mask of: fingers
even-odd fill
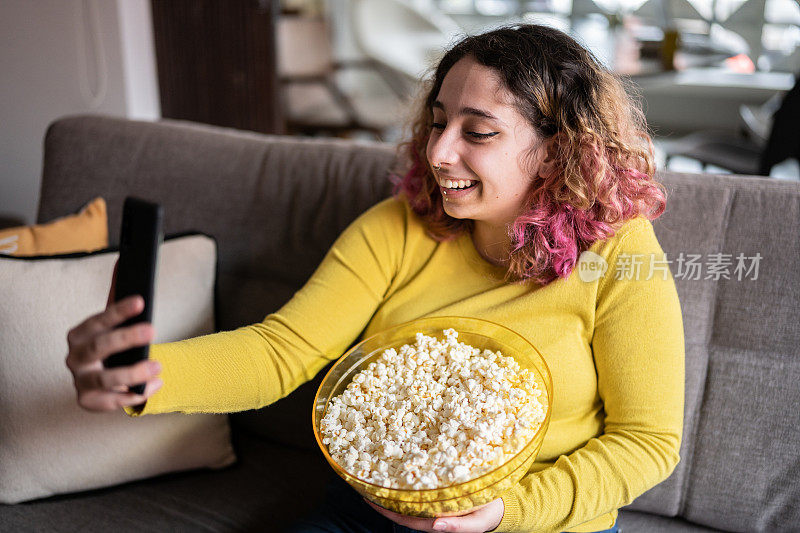
[[[438,518],[433,522],[433,531],[442,531],[454,533],[466,533],[490,531],[496,529],[502,520],[504,512],[504,505],[502,499],[498,498],[484,505],[478,507],[473,511],[465,515],[456,517]]]
[[[429,518],[424,518],[414,517],[397,513],[384,508],[377,505],[365,498],[365,501],[380,514],[396,523],[415,530],[426,531],[432,531],[433,524],[434,520]]]
[[[144,310],[144,301],[141,296],[135,295],[119,301],[112,304],[103,311],[87,319],[69,332],[67,338],[70,348],[84,344],[98,333],[111,329],[120,324],[129,318],[139,315]]]
[[[100,365],[95,365],[94,369],[75,376],[78,404],[85,409],[93,411],[105,411],[118,409],[125,406],[138,405],[142,403],[163,386],[163,381],[157,377],[161,370],[160,364],[154,360],[146,360],[130,366],[106,370]],[[143,394],[137,394],[129,391],[129,386],[145,383],[145,389]]]
[[[76,387],[80,390],[86,391],[98,389],[108,391],[127,392],[128,387],[146,382],[156,377],[161,372],[161,367],[157,360],[145,360],[133,365],[111,369],[97,369],[80,373],[75,376]]]
[[[141,323],[130,327],[107,330],[92,337],[85,343],[71,347],[69,360],[67,362],[76,373],[80,372],[82,367],[97,361],[102,361],[112,354],[126,350],[133,347],[146,345],[152,342],[155,335],[154,327],[148,323]]]
[[[428,532],[437,531],[444,531],[458,533],[480,533],[496,529],[501,522],[504,512],[504,505],[502,499],[498,498],[488,503],[470,510],[467,514],[458,517],[452,516],[444,518],[430,519],[420,518],[399,514],[379,506],[365,498],[366,502],[379,513],[394,522],[409,528]]]
[[[152,325],[147,323],[143,323],[125,328],[114,329],[95,336],[87,343],[75,349],[73,359],[80,367],[105,359],[110,355],[138,346],[144,346],[151,343],[156,333]],[[79,367],[76,372],[81,372]]]
[[[109,392],[98,389],[92,390],[78,396],[78,404],[85,409],[92,411],[110,411],[119,409],[123,407],[139,405],[143,403],[151,396],[160,389],[164,382],[159,378],[155,378],[147,381],[144,393],[140,395],[128,392]]]
[[[67,336],[69,348],[66,363],[74,378],[78,404],[86,409],[96,411],[107,411],[126,406],[141,404],[161,387],[162,381],[155,376],[161,371],[157,361],[142,361],[133,365],[110,369],[104,369],[102,361],[112,354],[151,343],[155,336],[154,328],[149,322],[113,329],[130,318],[139,315],[144,308],[144,300],[139,296],[133,296],[110,304],[104,311],[89,318],[71,330]],[[145,383],[144,394],[137,394],[130,391],[128,387]]]

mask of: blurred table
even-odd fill
[[[652,50],[658,45],[654,37],[644,42],[635,36],[642,36],[642,28],[625,24],[610,26],[604,17],[593,16],[575,22],[569,29],[570,34],[591,50],[606,67],[630,79],[643,99],[648,124],[659,135],[681,134],[702,129],[723,129],[734,131],[740,127],[739,105],[761,105],[778,92],[787,91],[794,85],[794,75],[786,72],[766,72],[742,73],[732,71],[724,66],[726,54],[712,45],[676,51],[674,64],[684,68],[671,70],[665,69],[660,58]]]
[[[739,107],[743,105],[760,106],[777,93],[788,91],[794,84],[794,75],[782,72],[759,72],[748,74],[731,72],[719,67],[707,67],[668,72],[647,76],[636,76],[631,78],[645,102],[644,106],[648,124],[659,135],[684,134],[692,131],[716,129],[736,131],[742,127]]]
[[[733,72],[723,67],[704,67],[656,73],[652,75],[636,77],[636,82],[639,86],[648,88],[667,87],[675,91],[688,91],[693,94],[720,95],[719,94],[764,97],[768,98],[777,91],[788,91],[794,84],[794,75],[787,72],[767,72],[741,73]]]

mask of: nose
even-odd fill
[[[445,128],[442,132],[434,130],[429,138],[426,151],[429,163],[433,166],[440,166],[444,167],[453,166],[458,159],[457,140],[452,129]]]

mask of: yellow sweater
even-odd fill
[[[677,463],[682,430],[684,375],[684,339],[679,304],[672,276],[658,271],[648,280],[650,258],[661,259],[663,254],[649,221],[641,217],[626,223],[611,240],[595,243],[590,250],[607,260],[608,271],[598,280],[584,282],[576,269],[569,278],[541,287],[503,283],[503,270],[481,258],[468,234],[442,244],[427,237],[423,225],[403,201],[388,198],[362,215],[340,236],[307,284],[280,310],[259,323],[232,331],[152,347],[151,357],[162,362],[164,386],[144,405],[143,414],[167,412],[230,412],[263,407],[291,393],[359,338],[419,317],[453,315],[477,317],[503,324],[529,339],[544,356],[552,372],[554,391],[551,423],[536,463],[518,486],[502,495],[506,512],[497,531],[595,531],[612,527],[618,509],[668,476]],[[616,265],[641,261],[639,280],[616,279]]]

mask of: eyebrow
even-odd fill
[[[502,120],[487,111],[476,108],[470,107],[464,107],[459,110],[457,114],[459,116],[469,115],[476,116],[492,120],[501,124],[506,125]],[[435,108],[442,109],[440,110],[445,111],[444,104],[438,100],[437,100],[431,105]]]

